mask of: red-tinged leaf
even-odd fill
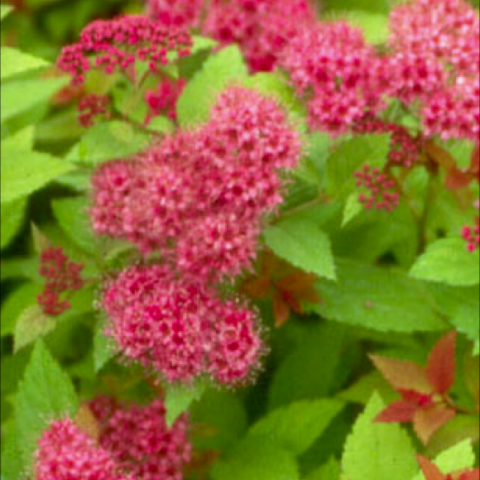
[[[400,395],[401,394],[404,401],[410,403],[415,404],[417,407],[426,408],[430,407],[434,405],[434,401],[433,394],[425,394],[410,390],[399,390]]]
[[[456,416],[456,412],[442,405],[436,405],[427,409],[419,409],[415,414],[413,423],[415,431],[424,444],[427,445],[431,438],[439,429]]]
[[[93,440],[96,442],[99,441],[100,435],[100,430],[98,422],[89,406],[87,404],[83,404],[78,411],[74,421],[77,427],[89,436]]]
[[[276,284],[279,289],[293,293],[300,293],[306,290],[312,289],[317,279],[316,275],[309,274],[299,271],[280,279]]]
[[[448,151],[441,147],[435,144],[431,141],[426,143],[426,152],[429,158],[437,164],[443,167],[448,170],[456,167],[456,161],[454,157]]]
[[[426,479],[427,480],[446,480],[446,476],[440,471],[438,467],[425,457],[418,455],[417,458],[420,465],[423,473]]]
[[[449,391],[453,384],[455,379],[455,369],[456,367],[455,352],[457,333],[454,331],[445,336],[436,344],[429,357],[427,369],[427,376],[431,386],[435,392],[443,395]]]
[[[304,311],[300,302],[298,298],[293,294],[289,292],[282,291],[278,291],[282,297],[284,301],[290,308],[292,310],[299,315],[303,315]]]
[[[458,480],[480,480],[480,470],[478,469],[472,471],[466,472],[462,474],[458,477]]]
[[[403,401],[399,401],[392,404],[383,411],[378,416],[375,420],[378,423],[408,423],[413,422],[415,415],[416,410],[419,409],[417,405]]]
[[[244,292],[254,299],[265,299],[269,295],[271,287],[271,283],[270,278],[265,276],[261,276],[249,281],[244,284],[243,288]]]
[[[472,152],[471,159],[470,171],[473,175],[478,177],[478,175],[480,172],[480,151],[479,144],[477,144],[475,148],[474,148]]]
[[[288,304],[284,301],[283,297],[280,292],[276,291],[274,295],[273,302],[273,306],[275,322],[275,327],[279,328],[287,322],[290,317],[290,308]]]
[[[445,183],[446,188],[450,190],[459,190],[468,187],[472,181],[472,174],[469,172],[465,172],[455,167],[448,170]]]
[[[377,368],[391,385],[398,390],[410,390],[422,393],[432,393],[432,390],[427,378],[426,373],[424,368],[412,362],[375,356],[375,355],[369,356]]]

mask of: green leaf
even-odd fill
[[[97,251],[96,244],[96,239],[91,229],[88,213],[88,200],[84,197],[77,197],[73,198],[65,198],[52,201],[52,208],[55,216],[58,221],[61,228],[72,241],[76,245],[87,253],[93,254]]]
[[[20,198],[18,199],[1,205],[1,249],[2,249],[9,245],[16,235],[23,224],[27,202],[26,198]]]
[[[111,160],[126,158],[143,150],[148,144],[149,138],[145,133],[135,129],[127,123],[120,121],[112,121],[100,123],[89,129],[83,136],[81,140],[72,150],[68,156],[69,160],[93,166]]]
[[[325,430],[331,422],[340,412],[345,404],[335,400],[317,400],[315,401],[304,401],[295,403],[283,408],[274,411],[255,424],[249,431],[249,435],[259,436],[263,436],[272,442],[281,446],[296,456],[300,455],[306,451]]]
[[[14,348],[15,352],[34,342],[39,338],[54,330],[57,324],[57,320],[55,318],[45,315],[40,306],[36,304],[28,307],[24,310],[18,319],[15,326],[14,343]]]
[[[332,280],[336,279],[335,266],[329,238],[316,224],[307,220],[298,218],[284,220],[269,228],[264,232],[266,243],[278,256],[286,260],[295,266],[303,270]]]
[[[307,399],[317,399],[327,396],[331,393],[335,383],[341,358],[341,354],[344,344],[345,329],[338,325],[327,323],[320,326],[316,325],[310,328],[306,338],[283,362],[275,372],[271,385],[269,395],[269,402],[270,408],[276,408],[297,401]]]
[[[408,276],[401,271],[362,264],[351,260],[337,260],[338,282],[334,282],[320,279],[317,283],[317,290],[324,302],[308,307],[325,318],[352,325],[356,325],[379,331],[391,332],[438,331],[448,328],[436,308],[435,300],[424,284]]]
[[[344,141],[337,147],[329,158],[327,163],[326,180],[326,187],[328,192],[336,196],[345,197],[356,190],[354,173],[367,163],[373,167],[383,168],[388,160],[387,156],[390,149],[390,134],[373,135],[367,135],[357,136],[352,139]]]
[[[378,371],[374,371],[361,377],[358,381],[345,390],[338,394],[338,398],[350,402],[366,405],[374,393],[377,392],[385,402],[389,404],[398,399],[398,395]]]
[[[1,203],[10,202],[26,196],[38,190],[56,178],[63,174],[73,170],[73,166],[62,160],[47,154],[33,151],[17,150],[6,148],[2,148],[1,177]]]
[[[348,21],[351,25],[361,29],[367,42],[374,44],[382,44],[387,42],[389,37],[388,15],[377,13],[370,13],[358,10],[350,10],[343,12],[339,12],[339,16],[344,20]]]
[[[50,64],[44,60],[19,51],[15,49],[7,47],[1,47],[1,81],[12,76],[32,70],[48,66]]]
[[[374,423],[374,420],[386,406],[377,394],[374,394],[363,413],[357,420],[354,426],[353,431],[347,440],[342,460],[343,473],[342,480],[404,480],[412,477],[418,469],[415,457],[415,451],[407,433],[398,425]]]
[[[330,461],[321,467],[317,470],[311,473],[305,480],[338,480],[340,476],[340,465],[335,459],[331,459]]]
[[[24,464],[27,468],[31,466],[37,443],[42,433],[52,420],[68,416],[73,417],[79,405],[71,380],[61,369],[49,352],[42,341],[37,341],[29,363],[15,399],[16,417],[19,440],[23,454]]]
[[[413,277],[454,286],[469,286],[478,285],[480,281],[480,273],[479,252],[478,248],[475,252],[468,252],[464,241],[460,238],[445,238],[437,241],[430,245],[425,254],[418,258],[410,273]]]
[[[346,226],[349,222],[362,212],[364,211],[364,207],[360,201],[359,202],[359,197],[358,193],[351,193],[347,199],[344,210],[342,223],[342,227]]]
[[[179,417],[189,409],[192,403],[200,399],[206,390],[206,384],[200,381],[193,385],[169,385],[166,390],[165,406],[167,411],[166,418],[167,427],[171,427]]]
[[[98,321],[95,328],[93,344],[93,348],[94,368],[97,373],[106,365],[108,361],[114,357],[116,353],[111,340],[104,334],[105,326],[104,321]]]
[[[0,20],[3,20],[13,9],[11,6],[7,5],[1,5],[0,8]]]
[[[10,335],[15,331],[15,326],[18,319],[27,306],[31,306],[36,304],[36,298],[43,288],[41,286],[34,283],[28,283],[23,283],[11,293],[8,296],[2,303],[1,310],[1,336]]]
[[[193,127],[207,121],[208,120],[211,107],[215,104],[217,98],[224,88],[231,84],[240,83],[247,75],[247,69],[244,62],[242,54],[237,46],[229,46],[208,58],[201,69],[187,85],[178,101],[177,110],[179,124],[183,128]]]
[[[238,444],[234,450],[225,458],[215,464],[211,473],[212,480],[299,480],[298,469],[294,457],[289,453],[269,440],[267,437],[247,437],[247,438]]]
[[[22,459],[20,445],[16,434],[11,434],[5,439],[2,432],[3,441],[5,446],[2,448],[1,463],[1,480],[22,480],[26,478],[24,475],[24,465]]]
[[[49,100],[51,96],[68,83],[68,78],[50,78],[44,79],[23,80],[2,84],[1,89],[1,102],[2,106],[0,115],[2,123],[7,120],[28,110],[40,104]]]
[[[359,10],[376,13],[388,13],[391,8],[392,3],[391,0],[355,0],[355,8]],[[324,7],[328,12],[332,11],[337,12],[343,12],[352,8],[352,0],[328,0],[324,2]]]
[[[444,474],[454,473],[455,472],[466,469],[473,468],[475,463],[475,455],[470,440],[466,440],[442,453],[436,458],[434,462]],[[425,480],[424,474],[420,472],[412,480]]]

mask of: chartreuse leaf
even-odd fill
[[[22,225],[24,219],[25,211],[27,204],[27,198],[20,198],[18,199],[1,205],[1,249],[2,249],[9,245]]]
[[[46,79],[42,79],[24,80],[8,82],[1,86],[1,100],[2,106],[0,115],[2,123],[7,120],[28,110],[44,102],[47,102],[52,95],[68,83],[68,78],[50,78]]]
[[[300,455],[306,451],[313,443],[325,430],[333,419],[343,409],[344,403],[334,400],[317,400],[315,401],[301,401],[276,410],[260,420],[249,430],[249,435],[262,436],[281,446],[296,456]]]
[[[17,353],[19,350],[32,343],[39,338],[54,330],[57,324],[57,319],[46,315],[37,303],[26,308],[19,317],[16,322],[14,336],[14,349]]]
[[[355,0],[355,8],[359,10],[368,12],[377,13],[388,13],[391,8],[392,1],[388,0]],[[327,11],[343,12],[352,8],[352,0],[326,0],[324,7]]]
[[[0,8],[0,20],[3,20],[13,9],[11,6],[7,5],[1,5]]]
[[[469,286],[478,285],[480,281],[479,249],[472,253],[467,251],[465,242],[460,238],[445,238],[437,241],[430,245],[425,254],[419,257],[410,272],[413,277],[455,286]]]
[[[237,46],[230,46],[223,49],[208,59],[204,64],[202,68],[187,85],[179,99],[177,105],[177,113],[180,126],[184,128],[193,127],[208,120],[211,107],[214,105],[218,96],[227,85],[234,83],[239,83],[247,77],[247,69],[242,54]]]
[[[9,77],[32,70],[48,66],[50,64],[44,60],[8,47],[1,47],[1,81]]]
[[[96,240],[91,229],[88,214],[88,199],[84,196],[79,197],[59,199],[52,202],[52,208],[55,216],[60,226],[65,233],[72,241],[76,245],[83,250],[88,253],[94,254],[96,250]]]
[[[364,211],[364,205],[360,202],[358,193],[356,192],[351,194],[350,194],[346,201],[343,215],[342,226],[343,227],[348,224],[351,220]]]
[[[2,449],[1,462],[1,480],[21,480],[25,479],[24,472],[24,467],[18,436],[16,433],[10,435],[6,438],[2,438],[6,446]]]
[[[33,459],[33,454],[36,449],[37,442],[44,430],[52,420],[69,416],[73,417],[77,411],[79,403],[70,379],[62,370],[45,346],[42,341],[37,341],[23,379],[20,384],[15,400],[17,426],[25,467],[30,467]]]
[[[388,19],[388,15],[377,13],[349,9],[348,11],[338,12],[338,16],[347,21],[352,25],[361,29],[367,42],[374,44],[381,44],[386,42],[389,36]]]
[[[211,473],[212,480],[299,480],[298,468],[295,459],[293,455],[274,443],[267,437],[248,436],[236,446],[234,450],[223,459],[216,463]]]
[[[386,406],[378,394],[374,394],[363,413],[357,420],[350,435],[347,440],[342,460],[342,480],[404,480],[412,477],[418,469],[415,457],[415,451],[407,433],[397,424],[383,424],[377,423],[373,421]]]
[[[434,461],[434,462],[444,474],[453,473],[462,470],[473,468],[475,463],[475,456],[470,439],[458,444],[446,451],[440,454]],[[424,474],[420,472],[411,480],[425,480]]]
[[[326,185],[327,191],[333,195],[343,197],[347,196],[356,189],[354,173],[367,163],[373,167],[383,168],[387,161],[387,157],[390,147],[390,134],[383,134],[381,135],[366,135],[358,136],[340,143],[329,158],[327,162],[326,179]]]
[[[352,325],[356,325],[379,331],[392,332],[436,331],[446,329],[446,324],[437,310],[435,300],[425,285],[399,271],[375,266],[362,264],[352,260],[341,259],[337,261],[338,283],[321,279],[317,281],[317,291],[323,300],[321,304],[312,305],[308,307],[325,318]]]
[[[278,256],[286,260],[293,265],[307,272],[313,273],[319,276],[334,280],[336,277],[334,260],[331,250],[331,244],[327,235],[314,223],[309,220],[298,218],[284,220],[269,228],[264,232],[266,243]]]
[[[306,480],[338,480],[340,477],[340,465],[335,459],[331,459],[330,461],[318,469],[313,472],[308,476],[307,476]]]
[[[99,372],[116,353],[114,348],[109,338],[104,334],[105,326],[104,321],[98,321],[95,328],[93,344],[93,352],[94,364],[95,372]]]
[[[170,427],[174,424],[178,417],[188,410],[192,403],[200,399],[208,386],[204,382],[199,381],[192,385],[171,385],[166,388],[165,406],[167,411],[166,416],[166,424]]]
[[[115,120],[115,121],[99,123],[93,127],[88,129],[78,144],[74,146],[68,155],[69,160],[92,166],[106,161],[125,158],[141,151],[147,146],[149,140],[148,135],[141,131],[135,129],[127,123]]]
[[[73,166],[62,160],[47,154],[33,151],[16,149],[9,147],[5,149],[2,141],[1,157],[2,155],[1,170],[1,203],[8,203],[26,196],[41,188],[59,176],[73,170]]]

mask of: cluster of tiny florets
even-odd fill
[[[329,132],[334,135],[345,133],[350,129],[351,124],[356,122],[368,114],[375,114],[384,106],[382,98],[386,73],[383,64],[377,56],[373,48],[366,43],[360,31],[343,22],[322,23],[304,31],[291,41],[284,53],[281,63],[283,67],[289,74],[299,94],[308,100],[310,115],[310,123],[312,128]]]
[[[238,303],[222,301],[214,289],[201,283],[178,276],[167,265],[157,266],[130,267],[109,283],[103,296],[102,305],[110,320],[107,333],[112,335],[126,357],[138,361],[144,366],[160,372],[167,380],[189,382],[200,376],[207,375],[224,384],[234,384],[247,380],[250,373],[257,366],[262,347],[255,313]]]
[[[110,103],[110,99],[105,95],[89,94],[81,98],[78,104],[78,109],[79,113],[78,120],[81,125],[86,128],[91,127],[94,123],[96,117],[101,116],[108,118],[110,117],[110,113],[108,109]]]
[[[408,130],[404,126],[373,117],[366,117],[354,125],[353,132],[360,134],[391,133],[391,140],[388,158],[391,165],[400,166],[407,168],[411,168],[419,162],[422,148],[422,140],[421,136],[413,137]]]
[[[176,80],[171,80],[167,79],[160,82],[156,90],[148,90],[145,96],[145,100],[149,108],[150,112],[147,118],[147,124],[154,117],[161,115],[165,115],[174,121],[176,118],[176,107],[177,101],[186,85],[186,81],[182,79]]]
[[[300,150],[298,134],[287,124],[283,113],[274,101],[264,98],[254,91],[233,87],[222,94],[211,115],[211,120],[200,130],[175,134],[131,161],[118,161],[102,165],[93,176],[94,203],[91,213],[94,228],[98,233],[127,239],[135,243],[144,254],[158,249],[186,273],[215,280],[228,276],[235,276],[250,266],[256,251],[256,243],[263,217],[274,210],[283,199],[278,169],[294,168],[298,161]]]
[[[73,262],[66,256],[61,248],[52,247],[42,251],[40,257],[40,267],[39,271],[40,275],[46,279],[43,291],[38,295],[37,299],[38,303],[42,308],[45,314],[53,316],[58,316],[71,307],[70,303],[64,295],[79,290],[84,286],[84,282],[81,276],[83,265]]]
[[[356,183],[357,187],[366,189],[368,193],[360,193],[359,198],[360,202],[368,209],[374,208],[381,210],[392,211],[398,206],[400,197],[396,189],[396,183],[389,175],[381,171],[379,168],[368,165],[364,165],[362,170],[355,172]]]
[[[81,430],[69,419],[54,421],[43,434],[39,441],[35,457],[35,480],[137,480],[132,477],[122,473],[108,451],[98,445],[86,433]]]
[[[120,471],[128,473],[134,480],[183,480],[183,468],[191,459],[191,445],[188,440],[188,432],[189,424],[186,414],[179,418],[170,429],[166,424],[166,410],[162,400],[155,400],[151,404],[143,406],[137,405],[128,406],[120,405],[108,398],[98,398],[89,404],[99,424],[99,446],[109,453]]]
[[[201,18],[204,4],[204,0],[149,0],[147,10],[149,16],[156,21],[167,26],[173,26],[186,28],[198,26],[198,23]]]
[[[170,63],[168,56],[170,52],[176,52],[179,56],[187,55],[192,44],[192,40],[188,32],[167,27],[145,16],[137,15],[130,15],[111,20],[98,20],[90,24],[82,31],[79,42],[63,48],[57,64],[62,71],[72,74],[74,84],[84,83],[86,73],[93,68],[98,68],[109,74],[119,71],[130,72],[133,78],[135,75],[135,61],[147,63],[152,72],[157,72],[160,67]]]

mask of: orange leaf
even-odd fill
[[[431,353],[428,362],[427,370],[426,370],[428,379],[435,392],[443,395],[449,391],[453,384],[455,379],[455,366],[456,368],[455,352],[457,333],[454,331],[445,336],[436,344]]]
[[[472,175],[477,176],[480,172],[480,153],[479,144],[477,144],[475,148],[474,148],[472,152],[471,159],[470,171]]]
[[[275,322],[275,327],[279,328],[285,324],[288,320],[290,316],[290,309],[289,305],[285,302],[281,293],[276,291],[274,295],[273,302],[273,306]]]
[[[378,416],[375,421],[379,423],[408,423],[414,420],[415,413],[418,408],[418,406],[414,404],[403,401],[399,401],[393,403],[382,412]]]
[[[276,283],[278,287],[282,290],[294,293],[300,293],[313,287],[317,279],[316,275],[309,274],[299,271],[285,277]]]
[[[426,142],[426,152],[431,160],[432,160],[437,164],[443,167],[448,170],[456,167],[456,160],[448,151],[441,147],[435,144],[431,141]]]
[[[90,408],[87,404],[83,404],[79,409],[75,417],[74,422],[77,427],[85,433],[93,440],[98,443],[100,436],[100,431],[97,419],[96,418]]]
[[[412,362],[375,356],[371,354],[370,358],[378,369],[390,384],[397,390],[412,390],[421,393],[431,393],[432,389],[428,382],[424,368]]]
[[[472,180],[472,173],[463,171],[455,167],[452,168],[448,169],[446,179],[445,185],[447,189],[452,190],[457,190],[462,189],[467,187],[471,184]]]
[[[285,302],[290,308],[292,310],[299,315],[303,315],[304,312],[301,304],[298,298],[293,294],[289,292],[279,290],[279,292]]]
[[[254,279],[244,284],[243,289],[249,296],[255,299],[265,299],[268,295],[270,291],[271,285],[270,277],[262,276]]]
[[[466,472],[462,474],[458,477],[458,480],[480,480],[480,470],[478,469],[472,471]]]
[[[414,428],[418,436],[422,441],[426,445],[437,431],[449,421],[456,416],[456,412],[442,405],[436,405],[428,409],[423,409],[417,410],[414,419]]]
[[[426,479],[427,480],[446,480],[446,476],[440,471],[436,465],[426,458],[418,454],[417,458],[420,465],[423,473]]]

